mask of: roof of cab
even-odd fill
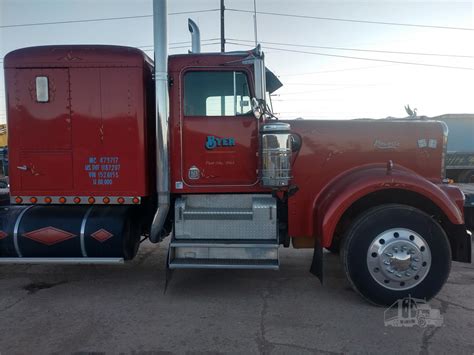
[[[184,66],[189,66],[194,65],[199,66],[220,65],[224,64],[241,63],[243,59],[250,58],[252,55],[253,50],[246,51],[235,51],[220,53],[222,52],[207,52],[183,54],[178,54],[169,56],[170,62],[170,71],[179,70]],[[267,90],[272,93],[282,87],[283,85],[276,75],[266,67],[266,82]]]
[[[123,46],[105,45],[53,45],[49,46],[41,46],[29,47],[15,50],[7,54],[4,59],[4,68],[59,67],[138,67],[146,64],[153,66],[153,61],[142,51],[136,48]]]

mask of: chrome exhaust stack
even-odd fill
[[[199,28],[195,22],[192,19],[188,18],[188,27],[189,31],[191,34],[191,38],[192,46],[191,53],[200,53],[201,51],[201,47],[200,32]]]
[[[168,47],[167,24],[167,0],[153,0],[153,7],[154,49],[154,71],[155,88],[156,150],[156,169],[157,209],[154,216],[152,224],[149,238],[151,242],[156,243],[165,237],[162,233],[170,206],[170,193],[169,140],[168,126],[169,112],[168,73]]]

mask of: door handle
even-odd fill
[[[17,169],[24,171],[27,171],[28,169],[29,168],[25,165],[21,165],[23,166],[17,166]]]

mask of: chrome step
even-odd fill
[[[218,194],[216,195],[188,195],[178,198],[175,203],[175,218],[174,231],[169,248],[168,265],[170,269],[187,268],[226,268],[259,269],[279,269],[278,253],[279,249],[277,226],[277,206],[276,199],[270,195],[244,194]]]
[[[248,240],[244,239],[240,240],[229,240],[225,239],[219,240],[212,239],[198,240],[195,239],[191,240],[176,240],[176,239],[170,242],[170,247],[210,247],[214,247],[245,248],[278,248],[278,244],[272,241],[266,240]]]
[[[243,259],[206,259],[204,258],[196,259],[178,258],[171,261],[169,265],[169,269],[194,269],[198,268],[209,269],[266,269],[279,270],[279,264],[278,260]]]
[[[199,240],[177,240],[173,238],[170,243],[169,248],[169,269],[188,268],[236,268],[249,269],[278,269],[279,265],[278,256],[279,246],[276,240],[272,241],[258,239],[248,240],[228,240],[224,239],[216,240],[211,239]]]
[[[223,220],[227,219],[232,220],[252,220],[253,216],[253,211],[248,209],[228,208],[221,208],[217,209],[211,208],[196,208],[188,210],[179,210],[180,216],[181,219],[192,220]]]
[[[259,240],[255,242],[251,241],[219,240],[203,240],[183,241],[173,239],[170,243],[170,260],[181,259],[192,260],[207,259],[222,260],[226,259],[233,260],[278,260],[278,250],[279,246],[276,242],[270,243],[267,241]]]
[[[174,225],[175,239],[179,240],[202,239],[263,239],[272,240],[276,239],[277,227],[277,206],[276,199],[270,195],[248,194],[216,194],[214,195],[188,195],[178,198],[175,203],[175,221]]]

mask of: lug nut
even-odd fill
[[[395,276],[399,278],[403,277],[402,276],[400,273],[396,273]]]
[[[389,257],[393,257],[393,254],[391,253],[386,252],[383,254]]]
[[[417,271],[418,269],[419,268],[413,265],[411,267],[412,270]]]

